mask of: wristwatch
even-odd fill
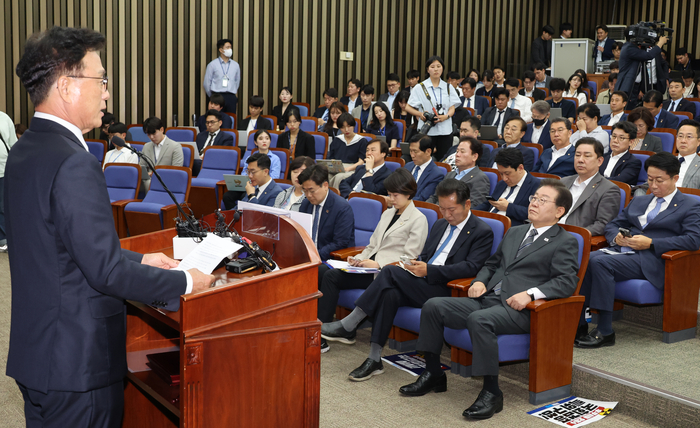
[[[535,301],[536,300],[534,294],[534,292],[532,292],[529,290],[525,292],[530,296],[531,300],[531,301]]]

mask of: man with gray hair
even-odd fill
[[[542,153],[532,172],[546,173],[564,177],[576,174],[574,166],[574,159],[575,149],[570,140],[572,133],[572,126],[570,121],[565,118],[557,118],[552,121],[549,132],[553,145]]]
[[[549,134],[550,126],[549,118],[551,106],[546,101],[540,100],[532,104],[531,111],[532,123],[528,123],[526,134],[522,140],[523,142],[536,143],[542,145],[544,150],[548,149],[553,145]]]

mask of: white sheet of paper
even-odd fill
[[[312,233],[313,215],[311,214],[303,213],[276,208],[263,205],[240,201],[237,208],[245,212],[246,210],[264,212],[288,217],[300,224],[311,237]]]
[[[242,246],[234,242],[229,238],[222,238],[213,234],[209,234],[199,245],[182,260],[176,270],[187,270],[195,268],[206,274],[211,274],[216,267],[225,257],[238,251]]]
[[[351,267],[348,262],[338,260],[330,259],[325,262],[333,267],[333,268],[338,269],[348,268]]]

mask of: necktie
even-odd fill
[[[457,228],[457,226],[450,226],[451,228],[449,233],[447,237],[443,243],[440,247],[434,254],[428,262],[428,264],[433,264],[433,263],[438,257],[442,252],[451,240],[452,237],[454,232]]]
[[[200,152],[200,156],[201,155],[205,148],[206,148],[212,143],[215,136],[215,133],[210,133],[209,139],[207,140],[203,148],[202,147],[202,152]]]
[[[312,237],[314,242],[317,246],[317,240],[318,220],[318,216],[319,206],[315,204],[314,209],[313,219],[312,232]]]
[[[415,166],[413,172],[413,176],[417,183],[418,177],[419,172],[420,170],[420,166]]]
[[[503,111],[499,111],[498,113],[497,122],[496,120],[495,125],[497,129],[497,131],[499,131],[499,128]],[[500,132],[497,133],[501,134],[500,133]]]
[[[515,99],[512,99],[510,108],[512,109],[515,108]]]
[[[523,242],[519,248],[515,258],[517,258],[523,250],[529,246],[534,242],[535,238],[538,233],[536,229],[532,229],[529,234]],[[502,280],[494,286],[494,295],[501,295],[501,290]]]
[[[508,199],[512,194],[517,187],[517,184],[509,189],[509,192],[505,198],[506,199]],[[498,212],[498,209],[495,207],[494,206],[491,210],[492,213],[494,213]]]
[[[328,121],[328,117],[329,111],[327,108],[322,117],[323,120],[327,122]]]
[[[647,221],[645,227],[652,221],[654,220],[657,215],[658,215],[663,202],[664,202],[664,198],[658,197],[656,201],[657,201],[656,205],[652,211],[647,215]]]
[[[684,163],[685,159],[684,157],[680,157],[679,159],[679,163],[682,165]]]
[[[468,108],[472,107],[470,105],[471,100],[470,97],[467,101],[467,108]]]

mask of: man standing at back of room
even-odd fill
[[[205,73],[203,86],[208,97],[215,93],[219,93],[224,97],[225,103],[225,112],[236,114],[238,98],[237,94],[241,79],[240,65],[232,59],[232,41],[229,39],[221,39],[217,41],[217,49],[220,55],[208,64]]]

